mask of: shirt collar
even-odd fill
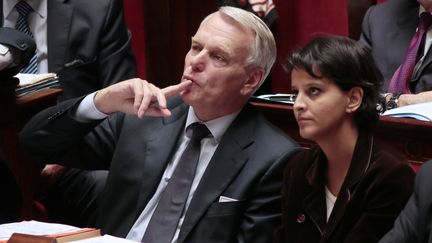
[[[47,0],[28,0],[26,1],[41,18],[46,18],[47,14]],[[14,6],[20,1],[18,0],[7,0],[3,1],[3,10],[4,18],[8,18],[11,13],[14,9]]]
[[[189,136],[186,131],[186,128],[193,123],[197,122],[205,124],[211,133],[217,144],[218,143],[219,143],[223,135],[233,121],[239,113],[240,111],[229,114],[209,121],[205,122],[200,121],[198,117],[196,115],[194,111],[193,107],[189,107],[189,109],[185,126],[185,132],[187,136]]]

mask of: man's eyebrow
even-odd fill
[[[231,57],[230,52],[226,50],[225,49],[220,47],[216,47],[214,50],[219,53],[228,58],[229,57]]]
[[[197,41],[194,37],[193,35],[191,38],[191,43],[199,43],[199,41]]]
[[[230,57],[231,56],[229,51],[225,48],[220,46],[214,46],[216,47],[212,47],[210,51],[217,52],[218,52],[227,57]],[[193,35],[191,38],[191,44],[200,44],[201,46],[201,42],[195,39]]]

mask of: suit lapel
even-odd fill
[[[397,19],[397,29],[389,29],[385,40],[382,41],[388,45],[388,49],[395,51],[387,52],[387,63],[394,63],[397,65],[394,67],[388,67],[394,70],[396,70],[403,61],[405,56],[411,39],[415,33],[418,21],[416,16],[418,16],[418,6],[408,6],[405,9]],[[400,48],[401,46],[407,48]]]
[[[314,159],[314,161],[309,168],[306,173],[306,178],[311,189],[304,199],[302,203],[302,207],[305,213],[310,217],[313,224],[317,227],[322,235],[326,226],[326,206],[324,191],[325,179],[326,163],[325,157],[321,150]]]
[[[410,80],[410,85],[411,87],[415,87],[415,85],[423,75],[425,71],[425,69],[432,61],[432,56],[431,47],[429,47],[429,49],[426,54],[422,63],[418,70]],[[414,88],[411,88],[411,90],[414,90]]]
[[[138,216],[140,214],[151,198],[159,185],[160,179],[164,172],[167,164],[175,151],[177,142],[183,130],[188,109],[187,105],[182,105],[171,111],[173,115],[163,120],[159,127],[155,128],[146,143],[144,162],[146,161],[142,168],[143,172],[142,185],[141,184],[140,194],[136,209]]]
[[[59,72],[63,68],[63,64],[65,60],[67,48],[69,41],[70,28],[73,12],[73,8],[69,4],[65,4],[66,0],[49,0],[47,8],[48,8],[47,34],[48,56],[48,68],[49,72]]]
[[[237,118],[227,130],[221,140],[219,145],[212,158],[200,182],[187,211],[185,217],[178,240],[179,243],[184,241],[193,228],[203,216],[208,208],[212,203],[217,202],[219,197],[230,183],[235,177],[248,159],[248,154],[244,150],[253,143],[253,135],[251,135],[254,130],[255,119],[249,116],[248,108],[244,109]]]
[[[359,182],[363,177],[369,168],[371,162],[373,142],[373,137],[366,133],[360,133],[359,137],[357,141],[350,167],[340,191],[327,225],[326,234],[327,237],[331,235],[341,221],[345,213],[347,207],[352,198],[355,193],[356,187]]]

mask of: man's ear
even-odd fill
[[[346,110],[347,113],[353,113],[361,106],[364,93],[362,88],[357,86],[352,88],[350,89],[352,90],[348,91],[348,104]]]
[[[258,67],[256,68],[251,69],[248,74],[248,78],[244,83],[242,88],[240,91],[242,95],[249,96],[257,90],[264,75],[264,71],[265,72],[263,68]]]

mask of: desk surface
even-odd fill
[[[406,118],[397,118],[385,116],[381,116],[374,129],[375,137],[390,146],[403,153],[414,164],[419,164],[427,160],[432,159],[432,122],[428,122]],[[305,147],[311,147],[314,143],[300,137],[297,124],[293,112],[292,105],[260,102],[253,101],[252,104],[260,109],[268,119]]]
[[[34,93],[20,97],[16,100],[17,105],[20,106],[27,105],[39,100],[44,100],[53,98],[57,98],[58,95],[62,93],[62,90],[57,88],[47,88],[49,89],[44,89]]]

